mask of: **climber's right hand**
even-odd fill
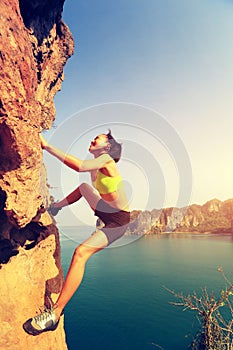
[[[40,136],[41,145],[42,149],[45,149],[48,145],[48,143],[40,133],[39,137]]]

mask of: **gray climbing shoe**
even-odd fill
[[[36,316],[27,320],[23,325],[24,330],[29,334],[35,336],[40,334],[44,332],[57,330],[56,329],[59,323],[59,318],[57,321],[56,318],[55,312],[52,306],[50,309],[45,308],[43,312]]]
[[[54,207],[54,203],[51,203],[50,208],[49,206],[48,211],[51,215],[56,216],[58,213],[62,208],[58,208]]]

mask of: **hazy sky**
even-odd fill
[[[66,0],[64,8],[63,19],[70,28],[75,42],[75,54],[67,63],[65,69],[65,79],[61,90],[55,98],[57,111],[56,128],[44,135],[53,144],[83,159],[88,156],[87,150],[91,139],[98,133],[106,132],[109,126],[116,138],[123,142],[124,150],[120,169],[123,174],[132,209],[145,209],[160,208],[164,206],[184,206],[191,203],[203,204],[214,197],[223,200],[233,197],[233,168],[232,161],[233,139],[233,107],[232,103],[233,81],[233,3],[229,0],[116,0]],[[49,183],[54,186],[53,193],[56,198],[60,198],[80,183],[89,179],[65,168],[49,155],[45,155]],[[78,204],[60,214],[59,220],[65,225],[76,220],[75,210],[85,211],[86,222],[91,219],[84,204]]]

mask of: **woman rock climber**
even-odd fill
[[[53,203],[50,209],[51,215],[56,215],[60,209],[75,202],[84,197],[96,216],[100,218],[104,224],[104,227],[95,231],[92,235],[75,249],[71,263],[64,284],[56,302],[51,309],[46,309],[38,315],[27,320],[23,326],[26,332],[33,335],[37,335],[43,332],[54,330],[58,327],[59,320],[64,308],[80,285],[82,281],[87,260],[94,254],[103,249],[124,235],[130,220],[130,215],[127,198],[125,192],[121,176],[116,165],[121,156],[121,144],[117,143],[110,131],[106,134],[100,134],[90,143],[89,152],[95,157],[90,160],[83,160],[65,153],[51,145],[40,135],[41,141],[41,147],[57,158],[69,167],[78,172],[90,172],[92,183],[95,189],[87,183],[83,183],[65,198],[59,202]]]

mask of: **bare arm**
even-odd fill
[[[47,141],[42,137],[44,136],[40,135],[41,143],[42,148],[49,152],[49,153],[57,158],[61,161],[66,165],[76,171],[81,172],[86,172],[102,168],[106,163],[112,160],[112,158],[107,154],[103,154],[96,158],[91,160],[82,160],[78,158],[68,154],[53,146],[47,143]]]

